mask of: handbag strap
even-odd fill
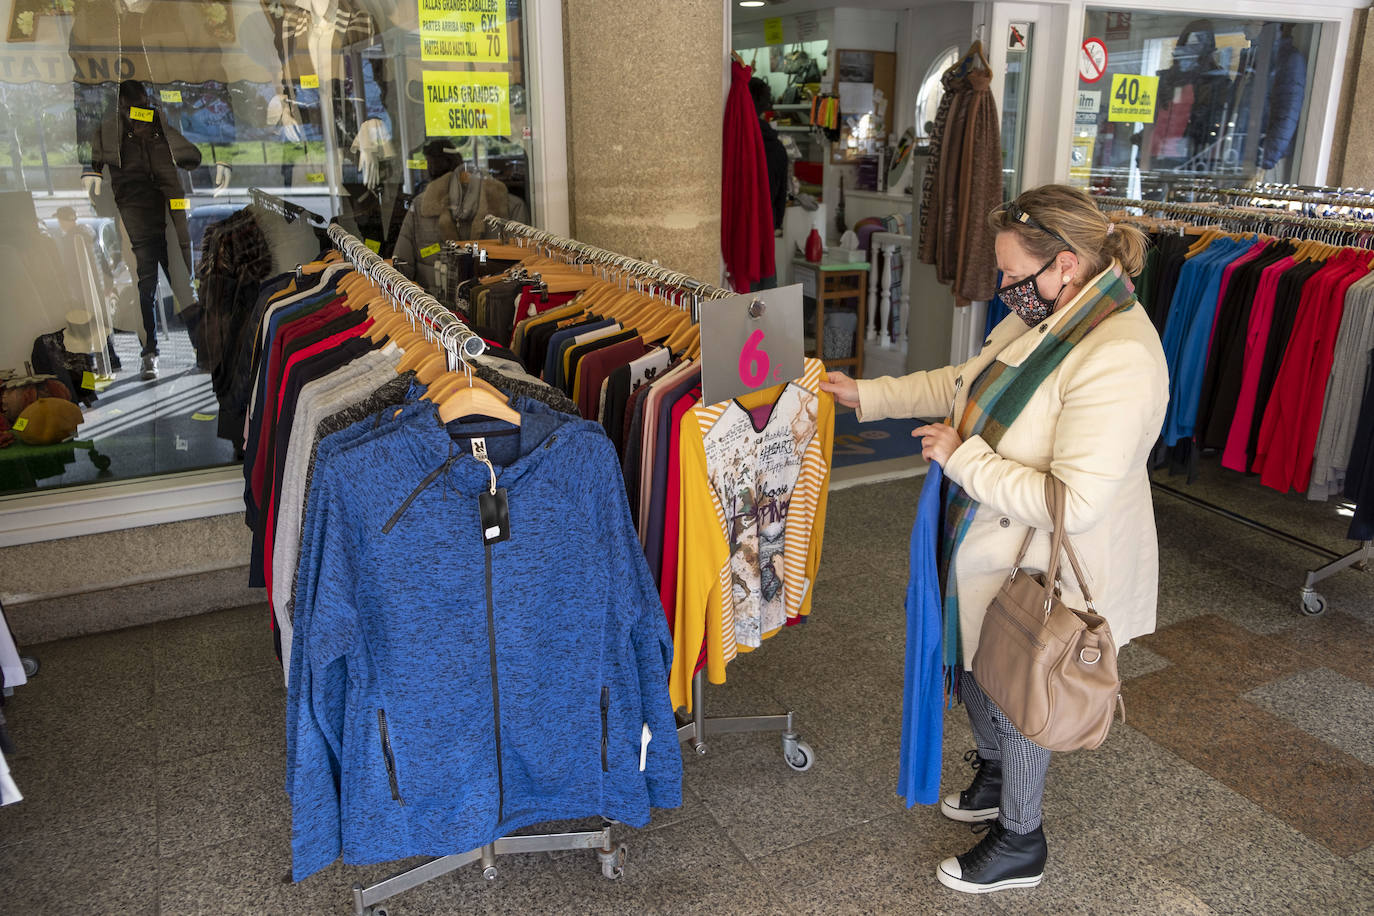
[[[1095,611],[1094,603],[1076,553],[1073,548],[1067,534],[1065,520],[1067,486],[1053,474],[1046,474],[1045,482],[1046,498],[1050,510],[1054,528],[1051,545],[1052,554],[1050,575],[1047,576],[1047,594],[1058,572],[1060,549],[1068,559],[1081,593],[1089,610]]]

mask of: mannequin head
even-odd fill
[[[146,88],[140,81],[130,79],[122,81],[119,86],[118,94],[120,111],[127,112],[132,107],[149,107],[149,100]]]
[[[427,164],[427,172],[430,180],[436,179],[457,169],[461,169],[464,163],[463,157],[457,148],[456,142],[449,138],[432,138],[425,143],[423,151]]]

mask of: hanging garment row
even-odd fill
[[[809,359],[800,378],[713,406],[701,404],[700,328],[691,311],[703,294],[698,284],[623,279],[630,273],[601,276],[585,260],[591,250],[570,241],[563,249],[547,242],[505,278],[490,278],[493,287],[515,282],[517,271],[536,272],[570,299],[546,310],[542,292],[523,292],[510,347],[528,370],[571,397],[584,418],[598,422],[618,452],[630,507],[675,645],[671,692],[674,707],[692,709],[692,677],[704,667],[710,683],[725,683],[727,663],[787,627],[806,621],[821,555],[834,428],[834,400],[819,389],[825,367]],[[503,232],[526,227],[500,222]]]
[[[1348,537],[1366,541],[1374,531],[1374,504],[1364,498],[1374,484],[1374,463],[1368,459],[1374,431],[1360,424],[1374,404],[1367,395],[1374,335],[1374,253],[1364,248],[1329,244],[1309,238],[1278,238],[1251,233],[1229,233],[1217,228],[1166,227],[1153,220],[1117,214],[1116,219],[1139,219],[1151,231],[1153,243],[1141,275],[1136,278],[1138,296],[1161,335],[1170,370],[1171,400],[1162,435],[1160,459],[1184,464],[1194,460],[1198,449],[1218,451],[1223,468],[1259,475],[1260,483],[1284,493],[1294,488],[1319,501],[1340,494],[1358,503]],[[1227,212],[1219,208],[1209,218],[1224,219]],[[1246,222],[1254,215],[1242,212],[1233,217]]]
[[[479,848],[523,826],[597,815],[642,827],[651,807],[681,804],[681,757],[666,688],[673,644],[632,525],[614,451],[597,425],[580,419],[565,398],[498,355],[436,302],[423,296],[395,273],[371,277],[334,252],[264,284],[252,333],[254,387],[246,432],[245,501],[254,530],[254,569],[268,588],[288,686],[287,786],[293,810],[293,877],[298,881],[336,859],[357,865]],[[357,260],[364,246],[335,228]]]

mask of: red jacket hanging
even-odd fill
[[[773,225],[766,160],[758,117],[748,86],[752,70],[732,59],[731,87],[726,103],[723,131],[723,165],[721,247],[726,266],[736,292],[748,292],[753,284],[775,274]]]

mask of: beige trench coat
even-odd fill
[[[1157,539],[1146,460],[1160,432],[1168,401],[1168,372],[1160,340],[1144,309],[1138,305],[1106,319],[1080,342],[1038,388],[994,452],[980,436],[970,437],[952,454],[944,473],[981,505],[954,560],[959,599],[962,656],[965,667],[971,667],[985,610],[1008,574],[1028,526],[1045,529],[1051,523],[1044,497],[1044,475],[1050,471],[1067,485],[1066,526],[1082,562],[1098,612],[1107,617],[1118,648],[1155,629],[1158,582]],[[961,417],[971,383],[993,359],[1019,366],[1069,309],[1065,307],[1031,330],[1013,313],[995,328],[979,354],[962,365],[904,376],[859,381],[859,419]],[[1043,571],[1048,562],[1048,533],[1035,537],[1025,565]],[[1084,606],[1070,571],[1064,570],[1065,598],[1076,607]]]

